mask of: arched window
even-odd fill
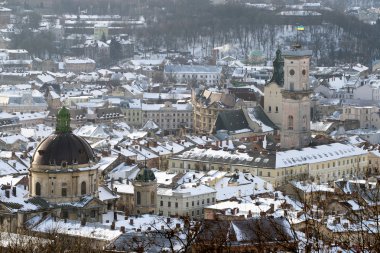
[[[155,193],[153,192],[151,192],[151,205],[154,205],[155,203]]]
[[[38,181],[35,185],[35,195],[40,196],[41,196],[41,185]]]
[[[136,199],[137,205],[141,205],[141,194],[142,193],[138,192],[136,194]]]
[[[288,130],[293,130],[293,116],[289,115],[288,118]]]
[[[81,195],[85,195],[86,193],[86,183],[84,180],[81,184]]]

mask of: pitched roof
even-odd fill
[[[261,127],[263,132],[273,131],[274,130],[278,129],[278,128],[269,118],[264,111],[261,106],[255,106],[257,107],[249,108],[248,109],[248,115],[251,120],[257,122]]]
[[[198,239],[208,241],[214,241],[218,235],[229,240],[232,246],[233,245],[244,243],[253,244],[260,244],[288,242],[294,242],[296,238],[292,230],[288,221],[282,217],[275,218],[271,217],[264,217],[257,219],[252,219],[231,221],[205,220],[204,224],[205,232],[201,233]]]
[[[223,111],[219,112],[218,115],[215,125],[216,127],[216,131],[220,130],[224,130],[233,131],[244,129],[249,129],[249,125],[242,110],[240,108],[239,110]]]

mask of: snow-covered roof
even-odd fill
[[[114,193],[106,186],[101,186],[98,188],[99,200],[104,201],[118,199],[119,197],[118,195]]]
[[[222,71],[222,67],[209,65],[165,65],[164,70],[167,73],[203,73],[216,74],[220,74]]]
[[[48,218],[40,223],[32,229],[32,231],[46,233],[50,233],[52,232],[61,234],[65,234],[75,236],[98,239],[99,240],[110,241],[117,238],[121,234],[120,230],[113,230],[104,226],[100,226],[100,224],[86,224],[86,226],[82,226],[80,221],[66,220],[68,221],[60,220],[54,221],[54,218]]]
[[[179,196],[190,197],[207,194],[216,193],[216,190],[208,186],[202,184],[192,183],[184,183],[180,185],[175,189],[162,188],[158,188],[157,193],[158,196]]]
[[[231,177],[224,177],[216,183],[214,187],[217,191],[216,198],[219,201],[225,200],[229,199],[233,197],[242,197],[260,194],[266,192],[273,192],[273,186],[265,181],[258,177],[250,175],[252,174],[239,172]]]
[[[166,109],[171,108],[172,110],[183,111],[192,111],[192,106],[190,103],[182,104],[170,104],[170,106],[169,106],[166,104],[147,104],[143,103],[141,108],[143,112],[144,111],[157,111]]]
[[[65,58],[64,60],[65,64],[89,64],[87,63],[95,64],[95,61],[89,58],[76,58],[70,57],[72,58]]]
[[[306,193],[321,192],[329,192],[333,193],[334,192],[334,188],[328,186],[330,185],[326,184],[321,184],[302,182],[296,181],[292,181],[291,184],[296,188]]]
[[[314,146],[316,147],[310,147],[304,148],[300,150],[291,150],[279,152],[276,153],[276,168],[279,168],[295,166],[305,164],[317,163],[327,161],[334,160],[342,158],[368,154],[367,151],[352,145],[339,143],[331,143],[333,144]]]
[[[315,122],[311,121],[310,124],[310,129],[313,131],[321,132],[325,132],[335,123],[331,122]]]

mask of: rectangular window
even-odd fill
[[[171,207],[171,202],[169,200],[168,205],[168,207]]]
[[[67,196],[67,184],[66,183],[62,183],[62,187],[61,194],[64,198],[65,197]]]
[[[163,201],[161,199],[160,204],[160,206],[163,206]]]
[[[175,208],[178,208],[178,202],[175,202]]]

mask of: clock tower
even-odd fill
[[[309,145],[311,136],[310,131],[310,95],[311,91],[309,85],[309,72],[310,58],[312,54],[312,50],[304,50],[297,49],[283,52],[282,56],[284,57],[284,84],[282,92],[282,118],[281,141],[281,149],[301,148]]]

